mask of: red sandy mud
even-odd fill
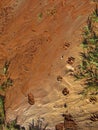
[[[59,60],[62,55],[66,53],[67,48],[64,49],[64,45],[69,43],[72,48],[76,46],[76,43],[72,40],[75,39],[74,35],[87,20],[88,16],[91,12],[93,7],[90,0],[2,0],[0,3],[0,67],[4,66],[5,61],[10,61],[10,65],[9,68],[8,73],[11,79],[13,79],[13,86],[9,88],[6,94],[5,104],[6,116],[6,120],[8,121],[12,120],[16,118],[20,118],[24,111],[29,111],[30,104],[28,102],[28,94],[31,93],[34,97],[35,104],[40,102],[40,100],[44,103],[43,98],[47,96],[52,89],[53,85],[52,84],[56,79],[57,74],[59,73],[62,68],[59,68]],[[76,38],[79,36],[77,34]],[[24,118],[26,118],[25,116],[24,114]],[[55,98],[52,99],[55,100]],[[33,112],[33,107],[32,110]]]

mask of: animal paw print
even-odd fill
[[[28,96],[28,102],[30,105],[34,105],[35,104],[34,97],[32,93],[29,93]]]
[[[63,46],[63,49],[66,50],[70,47],[70,43],[65,42]]]
[[[67,63],[71,65],[74,63],[75,59],[74,57],[68,57]]]
[[[64,95],[68,95],[69,94],[69,90],[65,87],[62,91],[63,96]]]

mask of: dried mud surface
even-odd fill
[[[45,118],[45,121],[49,123],[49,127],[54,127],[58,123],[63,121],[62,113],[68,112],[72,114],[80,128],[84,130],[89,130],[89,120],[86,121],[87,117],[84,116],[94,109],[94,105],[87,103],[83,100],[77,95],[77,92],[81,90],[81,84],[78,89],[79,84],[75,84],[71,78],[65,75],[66,65],[66,61],[68,57],[73,56],[76,58],[77,63],[79,59],[78,57],[80,49],[79,42],[80,44],[82,26],[86,23],[87,18],[94,8],[93,3],[89,0],[27,0],[1,0],[0,3],[0,68],[2,68],[5,62],[9,61],[10,63],[8,71],[8,74],[13,81],[13,86],[9,88],[6,93],[5,105],[6,117],[6,121],[8,122],[17,118],[18,124],[20,124],[27,127],[30,122],[34,119],[41,117]],[[65,97],[62,93],[62,89],[66,87],[69,89],[69,95]],[[64,81],[57,81],[57,76],[62,75]],[[68,103],[68,108],[64,108],[64,102]],[[97,127],[95,123],[96,128],[91,130],[97,130]],[[91,108],[88,110],[89,106]]]

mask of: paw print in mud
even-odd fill
[[[66,50],[70,47],[70,43],[65,42],[63,46],[63,49]]]
[[[28,96],[28,102],[30,105],[34,105],[35,103],[34,97],[32,93],[29,93]]]

